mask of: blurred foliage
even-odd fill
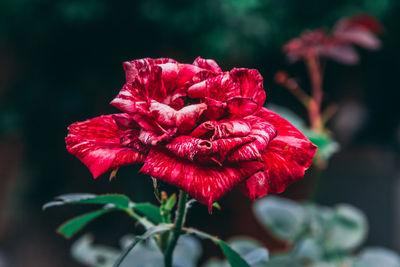
[[[120,241],[121,249],[114,248],[95,244],[93,244],[93,237],[89,235],[84,235],[77,240],[71,248],[71,252],[73,256],[77,261],[86,266],[99,267],[111,267],[117,259],[124,249],[128,248],[135,239],[135,236],[129,235],[123,236]],[[148,240],[137,245],[127,256],[125,260],[120,266],[123,267],[163,267],[163,255],[153,238]],[[184,234],[179,240],[174,253],[174,266],[187,267],[195,266],[201,254],[201,247],[199,241],[192,237]]]
[[[379,266],[392,267],[400,267],[400,256],[387,248],[369,247],[359,250],[367,235],[368,227],[366,216],[359,209],[347,204],[339,204],[333,207],[322,206],[312,203],[297,203],[291,200],[273,196],[268,196],[256,201],[252,208],[259,222],[265,226],[267,231],[289,245],[290,249],[270,255],[267,249],[262,246],[258,241],[245,237],[235,237],[224,245],[229,250],[223,252],[230,261],[211,258],[202,266],[207,267],[217,267],[240,266],[234,258],[236,253],[242,257],[251,267],[340,267],[344,266],[353,267],[375,267]],[[163,256],[153,237],[157,232],[159,228],[165,231],[164,226],[160,225],[149,229],[144,235],[133,237],[129,235],[123,237],[120,242],[121,249],[93,244],[93,237],[86,235],[79,238],[72,247],[72,254],[75,259],[86,266],[97,267],[111,267],[123,251],[130,251],[120,266],[163,266]],[[197,266],[202,252],[201,244],[195,237],[184,234],[179,240],[174,255],[174,266]],[[198,232],[197,237],[209,237]]]
[[[360,253],[355,253],[366,239],[368,228],[366,216],[359,209],[347,204],[338,204],[332,208],[311,203],[297,203],[291,200],[273,196],[269,196],[256,201],[253,207],[255,215],[271,234],[280,239],[291,244],[291,249],[286,252],[272,255],[270,261],[267,262],[266,267],[290,266],[303,267],[307,266],[318,267],[334,267],[347,266],[351,267],[368,266],[381,266],[400,267],[400,258],[395,252],[382,248],[364,248]]]
[[[164,190],[161,194],[163,199],[158,207],[149,203],[134,203],[127,196],[119,194],[108,194],[98,195],[86,193],[75,193],[58,196],[55,201],[48,202],[43,206],[43,210],[54,207],[70,204],[80,205],[89,204],[102,208],[68,220],[58,228],[57,232],[66,238],[70,238],[100,216],[111,211],[123,211],[146,229],[145,233],[136,237],[121,251],[103,246],[93,246],[90,237],[83,237],[73,245],[72,253],[77,260],[89,266],[144,266],[163,266],[165,249],[163,245],[163,239],[169,236],[169,232],[174,231],[171,221],[171,214],[176,202],[175,193],[169,198]],[[238,267],[249,267],[248,263],[259,263],[265,261],[268,257],[268,251],[256,243],[243,240],[229,244],[216,237],[192,228],[187,228],[184,232],[193,234],[202,239],[209,239],[220,247],[230,265]],[[177,247],[174,251],[174,256],[173,260],[174,266],[194,266],[200,254],[197,241],[190,241],[189,237],[184,238],[180,242],[192,242],[192,245],[186,244],[181,248]],[[193,200],[183,206],[184,212],[191,208]],[[145,242],[150,243],[157,239],[156,247],[143,244]],[[185,249],[194,250],[194,253],[186,253]],[[143,252],[137,253],[138,250]]]
[[[56,29],[59,24],[78,26],[85,23],[95,23],[114,16],[126,17],[127,26],[141,20],[156,24],[169,33],[179,33],[182,37],[190,35],[193,48],[212,57],[243,56],[251,56],[256,57],[260,49],[267,49],[273,47],[280,47],[282,43],[296,35],[305,28],[331,25],[339,16],[361,13],[368,13],[382,19],[398,1],[392,0],[373,1],[369,0],[342,0],[331,2],[308,0],[304,1],[288,0],[283,1],[263,0],[201,0],[187,1],[181,0],[167,1],[159,0],[123,1],[118,4],[112,1],[101,0],[65,1],[35,0],[10,0],[0,2],[0,32],[12,34],[21,33],[28,31],[33,34],[38,33],[45,34]],[[125,12],[120,12],[123,7],[127,8]]]

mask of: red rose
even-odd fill
[[[256,69],[235,69],[223,73],[215,61],[198,58],[191,64],[181,64],[171,59],[146,59],[124,62],[126,77],[126,83],[111,104],[125,113],[103,116],[70,125],[66,141],[68,151],[78,157],[90,170],[95,178],[107,171],[126,165],[145,162],[141,172],[181,188],[204,204],[210,205],[235,186],[239,186],[242,191],[253,200],[270,192],[277,193],[281,192],[290,184],[303,176],[305,170],[310,166],[316,148],[306,137],[280,116],[263,107],[265,96],[262,83],[262,77]]]

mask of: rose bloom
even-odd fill
[[[364,48],[368,50],[377,50],[381,47],[381,43],[376,34],[383,33],[383,28],[379,22],[372,16],[366,14],[363,14],[341,19],[335,24],[330,34],[323,28],[312,30],[306,30],[298,37],[291,40],[284,45],[283,50],[286,54],[290,62],[295,62],[302,59],[305,59],[309,56],[318,56],[331,59],[344,64],[353,65],[359,63],[359,55],[353,46],[356,45]]]
[[[214,60],[198,58],[191,64],[182,64],[167,58],[153,59],[147,58],[123,63],[126,74],[126,83],[111,104],[120,109],[123,113],[102,116],[70,125],[66,142],[68,151],[80,159],[90,170],[95,178],[108,171],[127,165],[138,163],[145,163],[140,171],[151,176],[184,190],[200,202],[209,206],[236,185],[252,200],[270,193],[280,193],[289,185],[304,176],[304,172],[311,164],[316,147],[292,125],[275,113],[263,107],[266,97],[262,82],[262,77],[256,69],[235,68],[228,72],[223,72]]]

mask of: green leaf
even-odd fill
[[[112,210],[113,209],[103,209],[88,213],[87,213],[69,220],[60,226],[57,230],[58,233],[62,235],[66,238],[68,239],[74,235],[91,221],[96,218]]]
[[[203,239],[209,239],[215,243],[216,244],[220,246],[223,252],[231,266],[236,267],[249,267],[250,265],[244,260],[240,254],[231,248],[228,244],[214,236],[208,234],[192,228],[188,228],[190,229],[187,229],[187,233],[194,234],[199,237]],[[260,258],[260,253],[265,254],[265,252],[262,252],[258,251],[254,253],[258,255],[250,255],[252,259],[253,260],[257,260],[254,258]],[[247,246],[248,248],[248,243]]]
[[[43,210],[50,207],[63,205],[68,204],[102,204],[111,205],[116,208],[125,209],[129,208],[131,201],[127,196],[120,194],[108,194],[98,195],[83,193],[77,194],[69,194],[63,195],[56,197],[56,201],[54,201],[47,203],[43,206]]]
[[[129,208],[129,206],[131,202],[129,198],[127,196],[119,194],[107,194],[105,195],[99,195],[93,198],[84,199],[78,202],[75,203],[78,204],[107,204],[114,205],[116,208],[123,209]]]
[[[160,211],[158,207],[152,204],[148,203],[138,203],[132,206],[132,208],[136,211],[140,213],[151,221],[156,224],[162,223],[162,217]]]
[[[228,244],[221,240],[216,240],[217,243],[221,248],[228,261],[232,267],[250,267],[250,265],[235,251],[231,248]]]
[[[325,133],[318,133],[311,130],[304,130],[303,133],[308,139],[318,147],[317,154],[320,157],[324,160],[327,160],[335,153],[340,149],[340,145],[328,135]]]
[[[176,203],[176,194],[174,194],[170,196],[164,205],[165,210],[170,211],[172,210]]]
[[[352,250],[358,247],[365,240],[368,228],[367,221],[365,215],[358,209],[352,206],[345,204],[339,204],[334,209],[334,214],[333,221],[331,225],[327,230],[325,241],[325,246],[327,250],[332,251],[343,251]]]
[[[254,240],[249,238],[240,237],[229,240],[229,244],[233,250],[234,250],[241,256],[245,259],[246,262],[252,266],[256,266],[263,265],[267,262],[269,257],[269,253],[267,249],[262,246],[261,244]]]
[[[295,240],[298,235],[301,234],[304,229],[306,221],[305,211],[301,205],[293,201],[286,199],[273,196],[268,197],[257,200],[253,206],[254,213],[259,221],[265,225],[268,230],[278,238],[289,241]]]
[[[167,224],[161,224],[156,226],[152,227],[148,230],[142,235],[135,238],[134,242],[131,243],[123,252],[114,264],[113,266],[115,267],[119,267],[131,250],[138,244],[144,240],[145,240],[153,236],[170,230],[172,226],[173,225]]]

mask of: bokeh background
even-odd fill
[[[382,36],[383,48],[376,52],[360,51],[362,60],[359,65],[350,67],[331,62],[327,65],[324,87],[327,102],[336,102],[340,108],[329,124],[342,149],[332,157],[318,187],[316,202],[329,205],[344,202],[355,205],[366,213],[370,223],[370,233],[366,244],[387,247],[400,252],[400,159],[399,154],[400,132],[399,110],[400,40],[400,2],[396,0],[338,0],[334,1],[298,0],[175,0],[171,1],[153,0],[120,1],[102,0],[1,0],[0,5],[0,266],[81,266],[70,257],[71,240],[66,240],[55,233],[55,228],[65,220],[82,212],[86,208],[62,207],[42,212],[41,206],[55,196],[72,192],[111,193],[115,192],[127,194],[135,201],[154,201],[151,179],[137,173],[140,167],[132,166],[120,169],[117,179],[109,183],[107,174],[94,181],[85,166],[67,152],[64,143],[68,125],[76,121],[119,111],[108,104],[124,84],[123,61],[146,57],[170,57],[182,62],[190,63],[198,56],[216,59],[224,71],[236,67],[257,68],[263,76],[268,102],[287,107],[304,117],[307,113],[291,94],[274,83],[273,77],[277,70],[285,69],[307,89],[309,83],[303,63],[288,65],[280,48],[287,40],[296,36],[303,30],[323,26],[330,27],[341,17],[364,13],[375,15],[386,28]],[[198,205],[191,211],[188,224],[225,238],[236,235],[252,235],[273,250],[285,247],[271,238],[253,218],[250,201],[235,190],[219,202],[224,209],[209,216],[206,207]],[[116,245],[120,237],[127,232],[134,233],[134,226],[124,214],[112,213],[90,224],[84,231],[94,233],[96,237],[95,242]],[[305,179],[290,187],[284,196],[304,201],[311,196],[314,185],[312,168]],[[205,243],[205,257],[218,255],[217,249]]]

